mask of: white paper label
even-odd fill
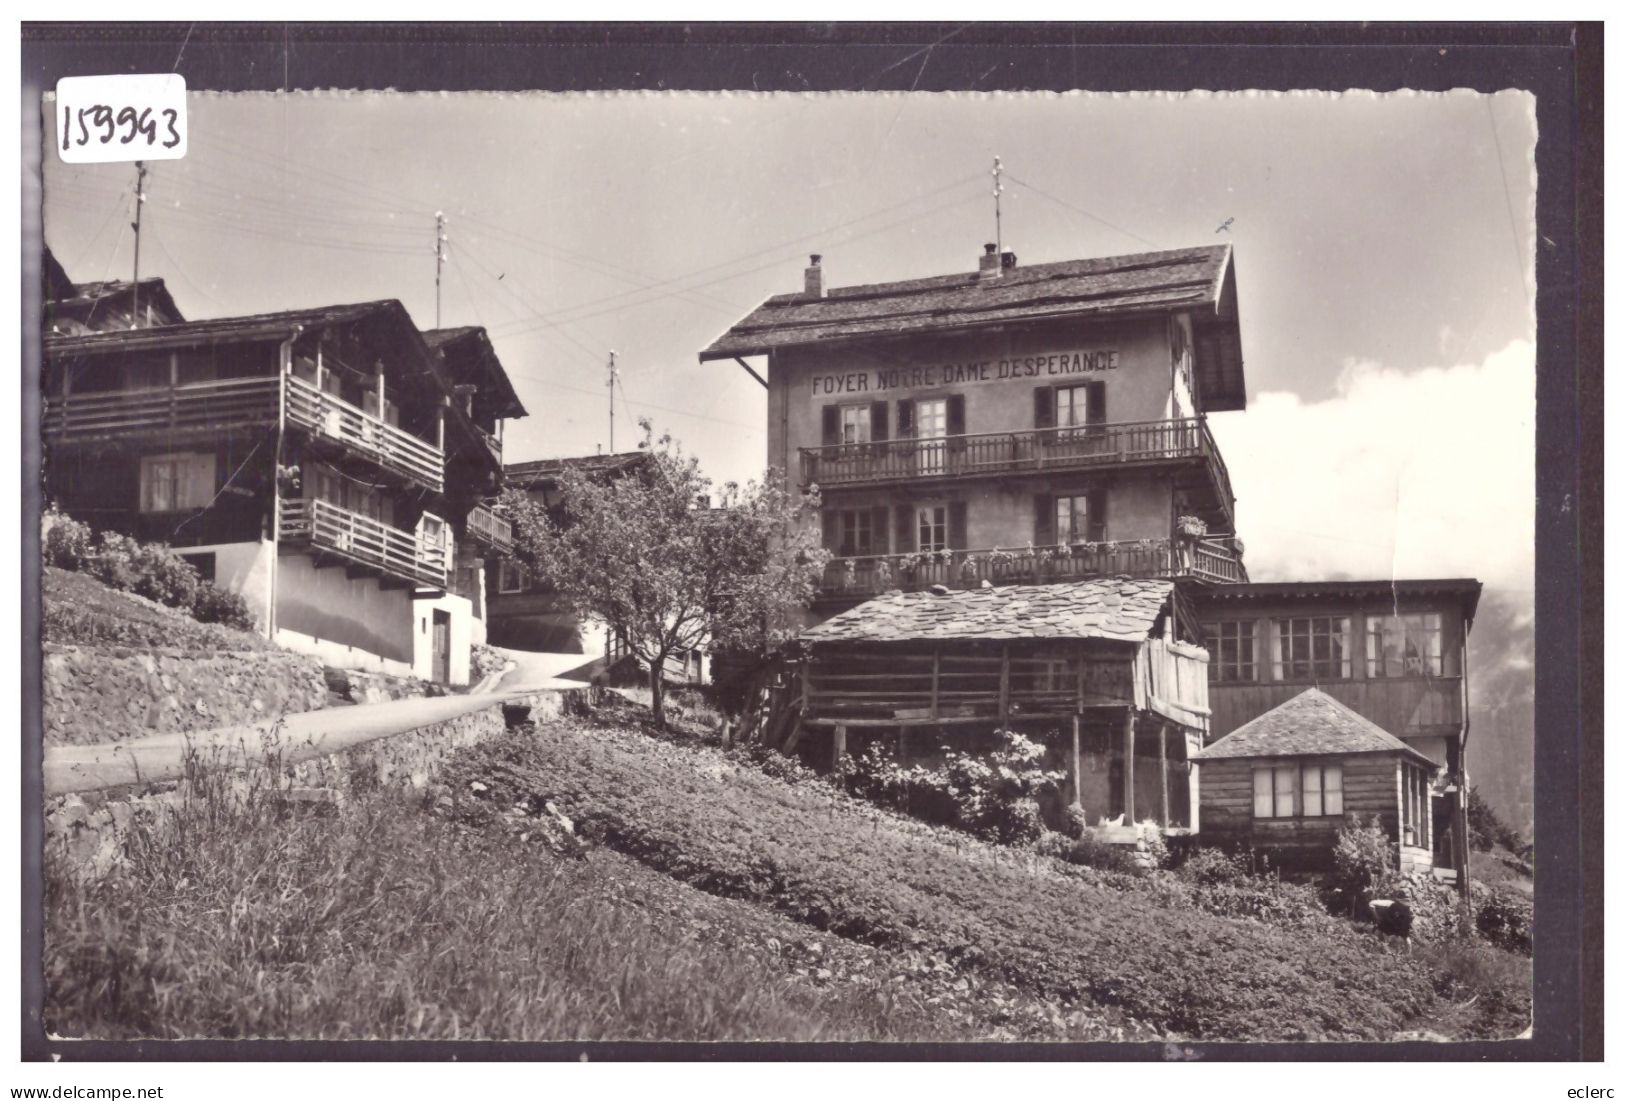
[[[95,163],[183,158],[187,147],[185,83],[180,73],[163,74],[117,75],[63,78],[57,84],[55,110],[57,151],[64,162]]]

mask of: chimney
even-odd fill
[[[810,254],[810,264],[805,270],[805,294],[810,297],[822,298],[823,294],[823,279],[820,254]]]
[[[992,242],[984,245],[985,252],[979,259],[978,278],[983,280],[997,278],[1001,275],[1001,259],[998,253],[998,246]]]

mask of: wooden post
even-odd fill
[[[846,747],[847,739],[847,726],[839,725],[834,728],[832,736],[832,771],[839,771],[847,753]]]
[[[1160,793],[1159,821],[1162,828],[1167,829],[1171,823],[1167,747],[1168,722],[1164,719],[1159,726],[1159,747]]]
[[[1123,762],[1122,771],[1123,793],[1123,820],[1125,825],[1132,825],[1136,822],[1134,801],[1135,795],[1135,767],[1134,754],[1135,716],[1133,707],[1127,707],[1124,712],[1123,733]]]
[[[1081,808],[1081,739],[1080,735],[1081,715],[1075,713],[1072,717],[1072,780],[1074,792],[1073,805]]]
[[[1009,648],[1007,644],[1001,648],[1000,682],[999,691],[999,712],[1000,722],[1003,727],[1008,725],[1010,707],[1010,669]]]
[[[932,668],[930,711],[931,716],[934,720],[940,717],[939,693],[940,679],[940,647],[933,649],[932,658],[933,663]]]

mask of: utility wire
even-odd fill
[[[1013,182],[1058,205],[1092,220],[1106,227],[1155,249],[1160,249],[1162,246],[1132,231],[1108,221],[1100,216],[1057,197],[1038,187],[1007,173],[1008,178]]]
[[[1529,284],[1529,278],[1521,240],[1515,215],[1493,105],[1493,96],[1484,98],[1496,151],[1496,159],[1502,185],[1511,238],[1517,260],[1520,279],[1528,304],[1533,305],[1533,292]]]

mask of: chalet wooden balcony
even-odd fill
[[[354,574],[378,576],[417,585],[444,588],[447,582],[448,565],[446,549],[425,543],[416,535],[321,500],[287,500],[280,502],[279,538],[286,544],[306,548],[320,563],[325,560],[344,565]]]
[[[477,543],[505,554],[511,553],[513,546],[513,530],[511,522],[485,506],[477,506],[468,513],[466,528],[468,536]]]
[[[358,407],[320,390],[313,384],[295,376],[287,376],[287,414],[289,423],[307,430],[314,440],[327,441],[369,458],[382,467],[438,493],[444,490],[444,455],[441,449]]]
[[[865,598],[896,589],[915,591],[941,584],[950,588],[973,588],[986,579],[994,584],[1037,584],[1121,575],[1173,579],[1189,579],[1218,584],[1245,583],[1249,578],[1240,554],[1224,539],[1203,539],[1190,549],[1169,538],[1005,550],[946,551],[927,554],[880,555],[831,559],[825,569],[819,594],[826,599]]]
[[[279,412],[279,387],[286,385],[287,423],[347,453],[363,456],[382,468],[438,493],[444,490],[444,456],[441,449],[297,377],[258,376],[153,388],[46,396],[42,424],[43,436],[54,443],[71,444],[154,436],[170,440],[211,436],[228,427],[277,424]]]
[[[260,377],[221,380],[147,389],[108,391],[46,396],[41,431],[51,442],[90,442],[153,434],[177,437],[200,431],[213,432],[226,425],[261,423],[275,425],[278,415],[278,378]]]
[[[1233,515],[1233,493],[1222,457],[1203,417],[986,433],[921,439],[906,438],[863,444],[843,444],[800,449],[802,482],[823,488],[988,475],[996,476],[1100,468],[1119,468],[1181,462],[1205,465],[1225,515]]]

